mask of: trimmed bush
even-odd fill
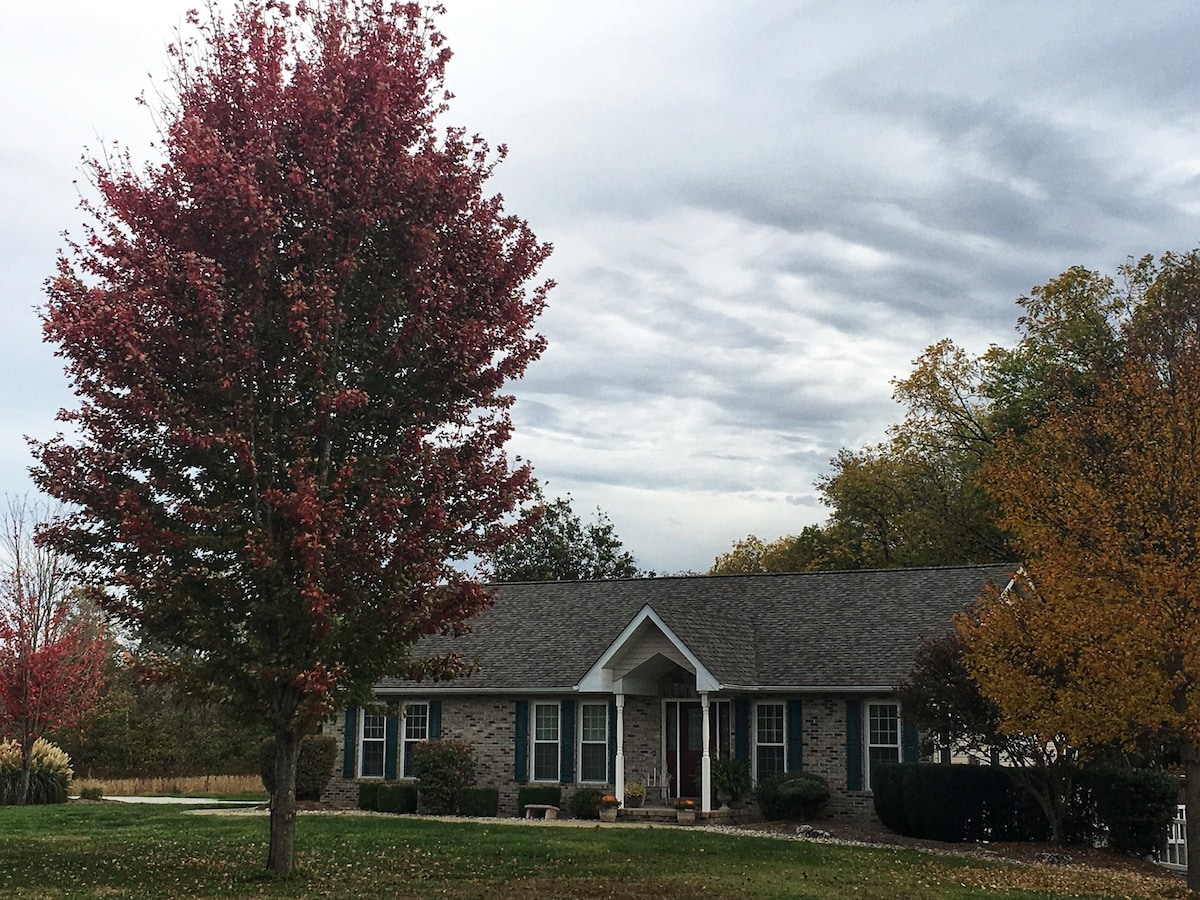
[[[446,815],[455,814],[460,790],[471,785],[475,782],[475,762],[473,750],[468,743],[458,740],[437,740],[420,742],[413,748],[413,772],[418,782],[420,802],[423,809],[432,815]]]
[[[364,782],[359,785],[358,807],[364,810],[400,814],[408,814],[415,813],[417,808],[417,787],[411,783],[375,782]]]
[[[568,808],[572,816],[577,819],[594,820],[599,819],[600,800],[603,794],[600,790],[585,788],[577,790],[571,794],[568,800]]]
[[[758,785],[756,796],[760,810],[766,819],[771,820],[816,818],[823,814],[825,804],[831,795],[826,780],[817,774],[805,772],[778,776],[766,779]]]
[[[1080,788],[1089,793],[1098,819],[1107,830],[1107,842],[1112,851],[1143,858],[1151,857],[1162,848],[1177,807],[1180,784],[1177,778],[1161,770],[1097,768],[1085,770],[1078,778]]]
[[[415,814],[418,807],[418,790],[415,784],[408,783],[380,783],[377,797],[378,811],[387,813],[400,814]]]
[[[30,805],[37,805],[65,803],[68,795],[68,785],[73,773],[68,755],[59,747],[39,737],[32,747],[29,759],[29,788],[26,802]],[[0,805],[11,805],[17,802],[22,770],[20,745],[15,741],[0,742]]]
[[[337,753],[337,741],[333,736],[310,734],[302,737],[296,775],[297,801],[318,801],[333,774],[333,768]],[[268,792],[274,794],[275,737],[264,740],[260,747],[260,776]]]
[[[550,805],[561,807],[562,789],[558,786],[530,786],[521,788],[518,792],[518,816],[524,817],[526,805]]]
[[[359,784],[357,805],[359,809],[370,811],[378,811],[378,792],[381,782],[364,782]]]
[[[103,788],[98,785],[84,786],[80,791],[80,799],[96,801],[102,800],[104,796]]]
[[[471,787],[465,787],[459,790],[457,804],[459,815],[474,817],[497,817],[499,808],[499,790],[495,788]]]
[[[906,763],[879,765],[873,771],[873,793],[876,812],[883,824],[891,830],[908,836],[949,842],[1046,840],[1049,832],[1044,815],[1031,798],[1013,780],[1009,771],[1001,767]]]

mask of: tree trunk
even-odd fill
[[[31,756],[33,741],[26,735],[21,738],[21,769],[17,785],[15,805],[24,806],[28,804],[29,800],[31,777]]]
[[[1184,799],[1186,810],[1186,836],[1188,855],[1187,885],[1190,891],[1200,891],[1200,744],[1190,739],[1184,742],[1183,755],[1185,777],[1184,786]]]
[[[288,876],[294,870],[294,845],[297,809],[296,779],[301,736],[292,729],[277,729],[275,736],[275,783],[270,806],[270,840],[267,867],[276,876]]]

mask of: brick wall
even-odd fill
[[[501,816],[517,815],[517,792],[522,785],[514,780],[514,754],[515,696],[491,698],[445,697],[442,703],[442,738],[467,740],[476,752],[478,785],[499,789]],[[827,810],[832,818],[876,821],[870,791],[848,791],[846,785],[846,707],[844,695],[803,696],[803,769],[825,777],[833,793]],[[643,780],[652,768],[662,772],[662,703],[658,697],[626,697],[624,712],[624,743],[626,780]],[[326,802],[353,807],[357,802],[357,781],[341,778],[344,712],[326,721],[323,732],[334,735],[339,743],[334,775],[322,798]],[[562,785],[564,810],[571,794],[580,787],[613,789],[611,785]]]

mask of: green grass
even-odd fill
[[[1184,897],[1169,881],[1106,885],[1038,881],[1064,878],[1061,870],[995,866],[904,851],[854,848],[723,835],[672,827],[652,829],[579,828],[444,822],[402,817],[300,816],[297,835],[298,873],[279,882],[263,872],[269,827],[265,816],[196,815],[171,807],[102,804],[28,808],[0,807],[0,897],[359,897],[634,897],[676,898],[711,897],[868,898],[943,898],[1001,897],[1010,900],[1062,897]]]

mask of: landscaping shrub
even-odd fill
[[[318,801],[333,774],[333,767],[337,752],[337,741],[333,736],[309,734],[302,737],[296,777],[296,792],[298,801]],[[260,775],[268,793],[274,793],[275,738],[271,737],[263,741],[260,747]]]
[[[1178,802],[1179,780],[1162,770],[1098,768],[1085,770],[1078,778],[1081,788],[1089,793],[1098,819],[1106,829],[1108,846],[1116,852],[1143,858],[1152,856],[1163,847]]]
[[[408,783],[382,783],[378,785],[377,804],[377,811],[395,814],[412,814],[417,811],[418,803],[418,790],[415,784]]]
[[[417,787],[410,783],[382,782],[364,782],[359,785],[358,808],[365,810],[398,814],[415,813],[417,808]]]
[[[469,744],[458,740],[439,740],[417,743],[413,751],[413,771],[419,785],[419,794],[422,807],[432,815],[447,815],[455,813],[460,790],[473,784],[475,780],[475,763],[474,754]]]
[[[458,811],[460,815],[474,817],[497,817],[499,808],[499,790],[495,788],[473,787],[465,787],[460,789],[457,802]]]
[[[525,816],[525,805],[552,805],[560,808],[562,794],[561,787],[555,786],[531,786],[518,789],[518,816]]]
[[[719,799],[723,799],[721,795],[727,795],[729,801],[735,802],[741,799],[748,791],[750,784],[749,774],[745,764],[733,756],[717,756],[712,759],[710,777],[713,791]]]
[[[914,837],[951,842],[990,840],[994,841],[1045,840],[1049,832],[1045,818],[1030,797],[1014,781],[1009,771],[1001,767],[907,763],[879,765],[873,771],[873,794],[876,813],[885,826],[898,833]]]
[[[81,788],[80,792],[80,798],[84,800],[91,800],[95,801],[102,800],[104,796],[103,788],[98,785],[92,785]]]
[[[585,819],[595,820],[599,819],[600,798],[604,795],[600,790],[585,788],[576,790],[568,799],[568,807],[572,816],[578,819]]]
[[[381,782],[365,782],[359,784],[357,805],[359,809],[370,811],[378,811],[378,792]]]
[[[30,805],[64,803],[67,799],[68,784],[73,774],[68,756],[60,747],[40,738],[32,746],[29,762],[29,790],[26,801]],[[21,758],[20,745],[15,741],[0,742],[0,805],[10,805],[16,803],[21,777]]]
[[[825,779],[814,773],[795,773],[766,779],[759,784],[756,795],[760,810],[765,818],[770,820],[814,818],[820,816],[830,796],[830,790]]]

